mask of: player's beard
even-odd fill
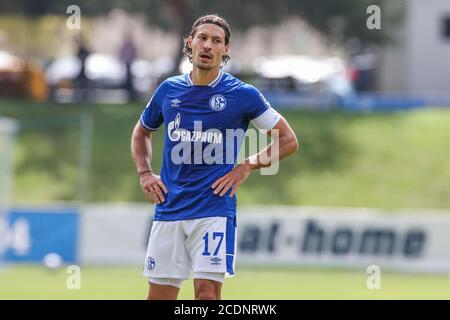
[[[197,68],[201,70],[203,70],[207,71],[211,70],[215,68],[213,64],[196,63],[195,66]]]
[[[196,60],[196,62],[194,64],[197,69],[208,71],[217,68],[217,66],[215,63],[214,57],[212,57],[210,61],[205,63],[204,64],[201,60],[200,54],[194,61]]]

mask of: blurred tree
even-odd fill
[[[220,2],[207,0],[113,0],[19,0],[12,1],[0,0],[0,13],[25,13],[31,15],[42,15],[47,13],[58,14],[65,14],[67,6],[74,4],[79,5],[84,15],[100,15],[108,13],[112,8],[119,8],[127,11],[144,13],[150,22],[166,29],[177,30],[189,21],[191,23],[194,18],[206,13],[217,13],[224,16],[230,23],[234,29],[243,30],[255,24],[273,24],[281,21],[289,16],[300,16],[326,35],[331,36],[335,35],[332,31],[338,27],[341,28],[343,39],[357,37],[361,40],[379,43],[387,39],[389,27],[401,17],[401,10],[392,13],[392,6],[389,12],[382,12],[382,21],[385,26],[378,33],[365,27],[368,16],[366,10],[369,5],[379,5],[382,9],[389,0],[317,0],[313,1],[301,0],[251,0],[247,1],[225,0]],[[184,28],[186,33],[191,28]],[[405,4],[405,0],[398,1]],[[401,9],[405,5],[396,7]]]
[[[190,30],[192,22],[199,16],[208,13],[217,13],[225,17],[234,30],[244,30],[255,24],[268,25],[277,23],[290,16],[299,16],[323,33],[331,42],[340,43],[352,38],[358,38],[364,46],[371,43],[382,44],[389,40],[389,31],[393,25],[401,19],[404,7],[404,0],[398,0],[401,4],[390,8],[389,12],[382,11],[382,30],[369,30],[366,26],[366,21],[369,16],[366,12],[369,5],[378,5],[383,9],[389,0],[317,0],[313,1],[303,0],[251,0],[247,1],[225,0],[221,1],[199,0],[101,0],[18,0],[12,1],[0,0],[0,10],[1,14],[10,13],[25,13],[29,15],[42,15],[47,13],[58,14],[65,14],[68,6],[74,4],[80,6],[83,15],[100,15],[108,13],[112,8],[119,8],[131,12],[145,13],[148,21],[164,29],[173,31],[181,35],[187,34]],[[177,65],[182,58],[181,49],[183,44],[180,39],[180,49],[177,54]]]

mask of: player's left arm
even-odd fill
[[[274,141],[258,153],[249,157],[239,164],[231,171],[217,180],[215,182],[212,186],[215,194],[219,194],[221,196],[225,195],[228,190],[232,188],[230,196],[234,195],[239,185],[243,183],[248,177],[252,171],[264,167],[269,167],[274,163],[285,158],[298,150],[299,146],[297,138],[294,132],[285,119],[282,116],[272,129],[268,130],[267,134],[272,137]]]

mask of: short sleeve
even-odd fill
[[[143,111],[140,118],[141,125],[148,130],[152,131],[156,131],[160,127],[164,120],[163,116],[162,111],[163,100],[165,95],[165,87],[163,82],[156,90],[150,100],[146,107]]]
[[[281,116],[276,110],[272,108],[270,103],[258,89],[253,86],[249,85],[247,90],[248,90],[249,99],[248,112],[247,114],[248,118],[255,127],[259,129],[265,129],[269,130],[273,128],[278,122],[281,118]]]

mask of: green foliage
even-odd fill
[[[381,290],[368,290],[366,284],[368,275],[362,270],[351,270],[294,268],[252,269],[238,267],[236,276],[225,280],[222,293],[223,299],[276,299],[428,299],[450,299],[450,284],[447,275],[413,274],[383,272],[381,280]],[[0,299],[136,299],[141,300],[146,297],[148,288],[146,279],[142,277],[142,267],[123,267],[119,268],[105,267],[81,267],[81,290],[67,290],[66,283],[69,275],[65,272],[65,268],[53,271],[37,266],[11,266],[0,272]],[[192,281],[185,281],[178,298],[192,300],[194,291]]]
[[[450,112],[445,109],[426,109],[403,113],[377,114],[351,114],[336,112],[282,112],[298,136],[301,146],[300,151],[281,162],[279,172],[273,176],[263,176],[255,171],[238,191],[238,205],[265,204],[377,207],[386,208],[450,208],[450,198],[448,194],[448,182],[450,178],[450,150],[447,145],[450,134]],[[131,132],[145,105],[63,105],[0,101],[0,115],[22,120],[23,127],[18,137],[15,159],[15,179],[13,195],[15,201],[34,201],[78,200],[83,172],[80,165],[80,114],[89,114],[93,116],[94,126],[88,200],[92,202],[111,201],[147,201],[140,189],[130,151]],[[152,165],[157,171],[160,167],[163,138],[163,130],[153,134],[153,158]]]
[[[229,22],[234,30],[244,30],[254,25],[269,25],[278,23],[290,16],[301,16],[312,25],[329,37],[331,41],[337,41],[355,37],[359,38],[365,42],[383,43],[388,37],[389,33],[400,20],[405,9],[405,4],[404,0],[395,1],[395,5],[386,0],[317,0],[313,1],[283,0],[274,1],[270,0],[254,0],[238,2],[234,0],[215,1],[205,0],[174,0],[170,1],[156,0],[104,0],[100,1],[84,0],[60,0],[56,1],[40,0],[18,0],[6,2],[0,2],[0,13],[22,13],[33,16],[48,14],[55,14],[66,15],[66,8],[70,5],[78,5],[81,9],[83,15],[103,15],[115,8],[137,13],[144,13],[148,21],[163,28],[175,30],[178,32],[187,33],[186,26],[190,26],[198,16],[208,13],[217,13],[225,17]],[[366,29],[366,20],[368,16],[366,10],[369,5],[379,5],[382,9],[383,29],[374,31]],[[333,31],[337,28],[337,33]],[[343,39],[334,39],[338,37]]]

